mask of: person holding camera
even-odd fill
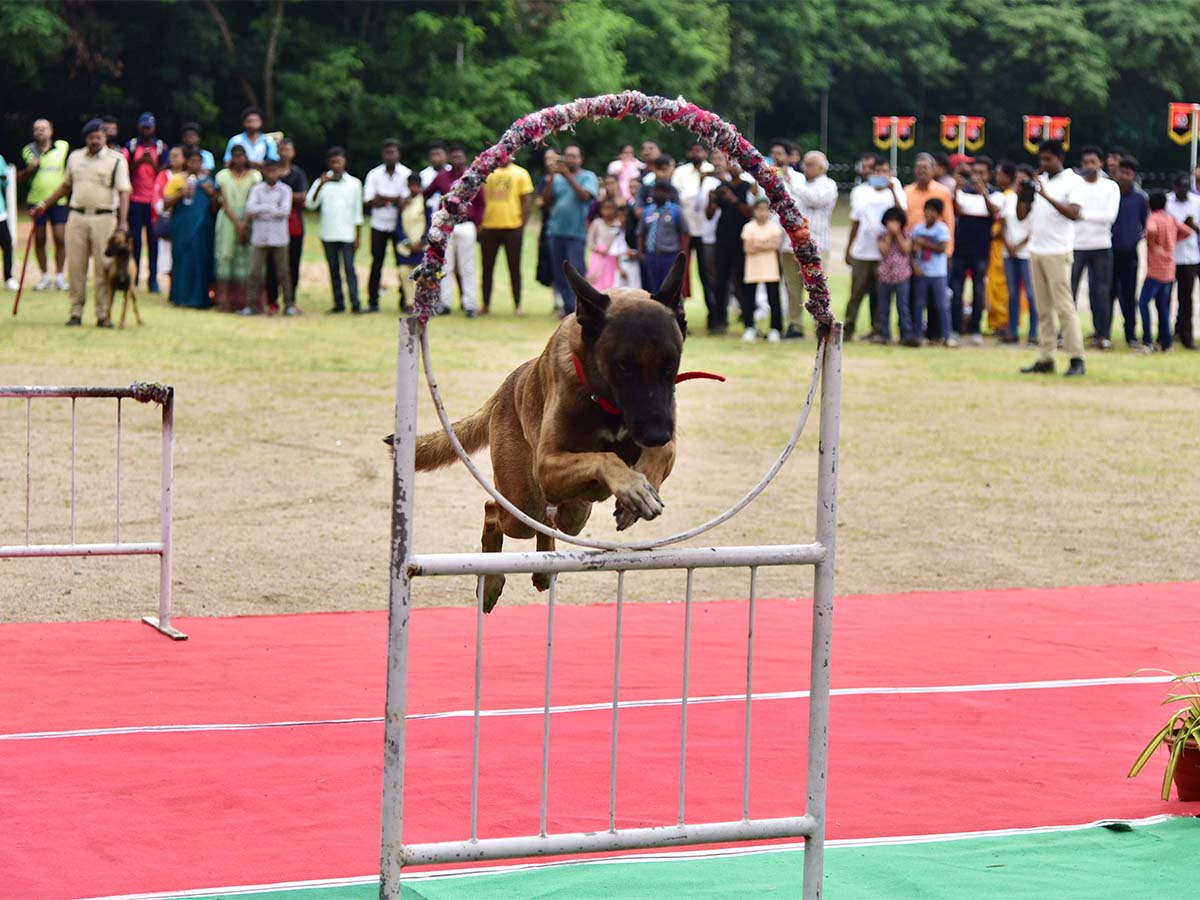
[[[1017,214],[1019,221],[1031,220],[1030,256],[1031,272],[1039,318],[1039,358],[1031,365],[1020,370],[1027,374],[1052,374],[1055,370],[1055,356],[1058,334],[1061,329],[1070,364],[1064,376],[1076,377],[1085,375],[1084,352],[1080,322],[1071,294],[1071,272],[1075,222],[1081,216],[1081,178],[1062,164],[1066,153],[1060,140],[1046,140],[1039,147],[1040,174],[1028,182],[1030,186],[1019,196]]]
[[[1008,332],[1001,341],[1008,344],[1018,344],[1021,313],[1021,289],[1025,291],[1029,305],[1028,342],[1032,345],[1036,344],[1038,329],[1036,304],[1030,269],[1030,242],[1032,223],[1031,219],[1020,220],[1017,215],[1017,206],[1023,196],[1030,204],[1033,199],[1033,187],[1031,181],[1037,173],[1027,164],[1018,165],[1005,159],[998,166],[996,176],[997,185],[1003,190],[1002,234],[1003,248],[1003,265],[1009,305]]]
[[[721,335],[727,333],[730,296],[740,297],[743,290],[745,259],[742,231],[753,215],[749,200],[755,185],[741,178],[741,170],[737,161],[727,156],[713,154],[714,176],[718,182],[709,192],[706,207],[706,218],[711,220],[717,217],[715,229],[715,273],[712,302],[708,309],[707,330],[710,335]]]
[[[594,172],[582,168],[583,154],[579,144],[569,143],[556,160],[543,187],[541,195],[546,213],[546,229],[555,285],[563,301],[563,316],[575,312],[575,296],[563,268],[563,261],[569,261],[577,271],[585,271],[584,257],[587,229],[587,217],[592,202],[599,193],[599,180]]]

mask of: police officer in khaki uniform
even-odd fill
[[[86,295],[86,281],[89,255],[94,261],[94,293],[98,327],[109,328],[111,299],[103,274],[106,244],[115,229],[128,230],[128,216],[131,188],[127,162],[120,151],[107,147],[102,120],[92,119],[84,127],[82,132],[87,147],[71,152],[67,160],[63,181],[57,190],[30,210],[36,216],[41,216],[63,196],[69,194],[69,215],[66,232],[71,304],[71,314],[67,326],[80,326]],[[114,209],[114,196],[118,198],[118,209]]]

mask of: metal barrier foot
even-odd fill
[[[159,617],[147,615],[142,617],[142,621],[146,624],[154,628],[161,633],[176,641],[188,640],[188,635],[180,631],[169,624],[160,624]]]

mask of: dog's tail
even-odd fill
[[[417,438],[415,454],[416,462],[415,468],[419,471],[425,471],[439,469],[458,461],[458,456],[445,432],[441,429],[421,435]],[[498,396],[494,395],[481,408],[471,415],[454,423],[452,427],[457,438],[467,452],[472,453],[488,445],[490,418]],[[394,448],[394,434],[383,439],[389,446]]]

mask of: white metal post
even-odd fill
[[[814,823],[805,845],[803,891],[804,900],[820,900],[823,886],[823,857],[826,819],[826,802],[833,592],[837,519],[837,482],[840,406],[842,326],[835,323],[826,338],[821,381],[821,409],[819,443],[818,498],[816,538],[825,548],[824,558],[815,566],[814,577],[806,804],[806,814]]]
[[[159,613],[157,617],[149,616],[143,617],[143,621],[174,640],[187,640],[187,635],[172,626],[170,621],[172,592],[171,576],[172,572],[173,508],[173,476],[174,388],[168,387],[162,405],[161,461],[161,536],[159,594]]]
[[[1200,114],[1200,103],[1192,103],[1191,132],[1190,182],[1193,190],[1197,188],[1197,183],[1195,174],[1197,165],[1197,155],[1198,129]]]
[[[890,117],[891,129],[891,149],[890,160],[892,176],[897,178],[898,154],[898,117],[894,115]]]
[[[417,434],[417,397],[420,324],[415,317],[400,320],[394,436],[394,476],[392,506],[387,686],[385,706],[385,732],[383,778],[380,900],[399,900],[401,891],[402,849],[402,830],[409,633],[411,610],[410,598],[411,580],[408,564],[412,549],[413,523],[413,491],[415,480],[415,446]]]
[[[958,134],[959,142],[959,155],[966,155],[966,138],[965,133],[967,118],[965,115],[959,115],[959,130]]]

